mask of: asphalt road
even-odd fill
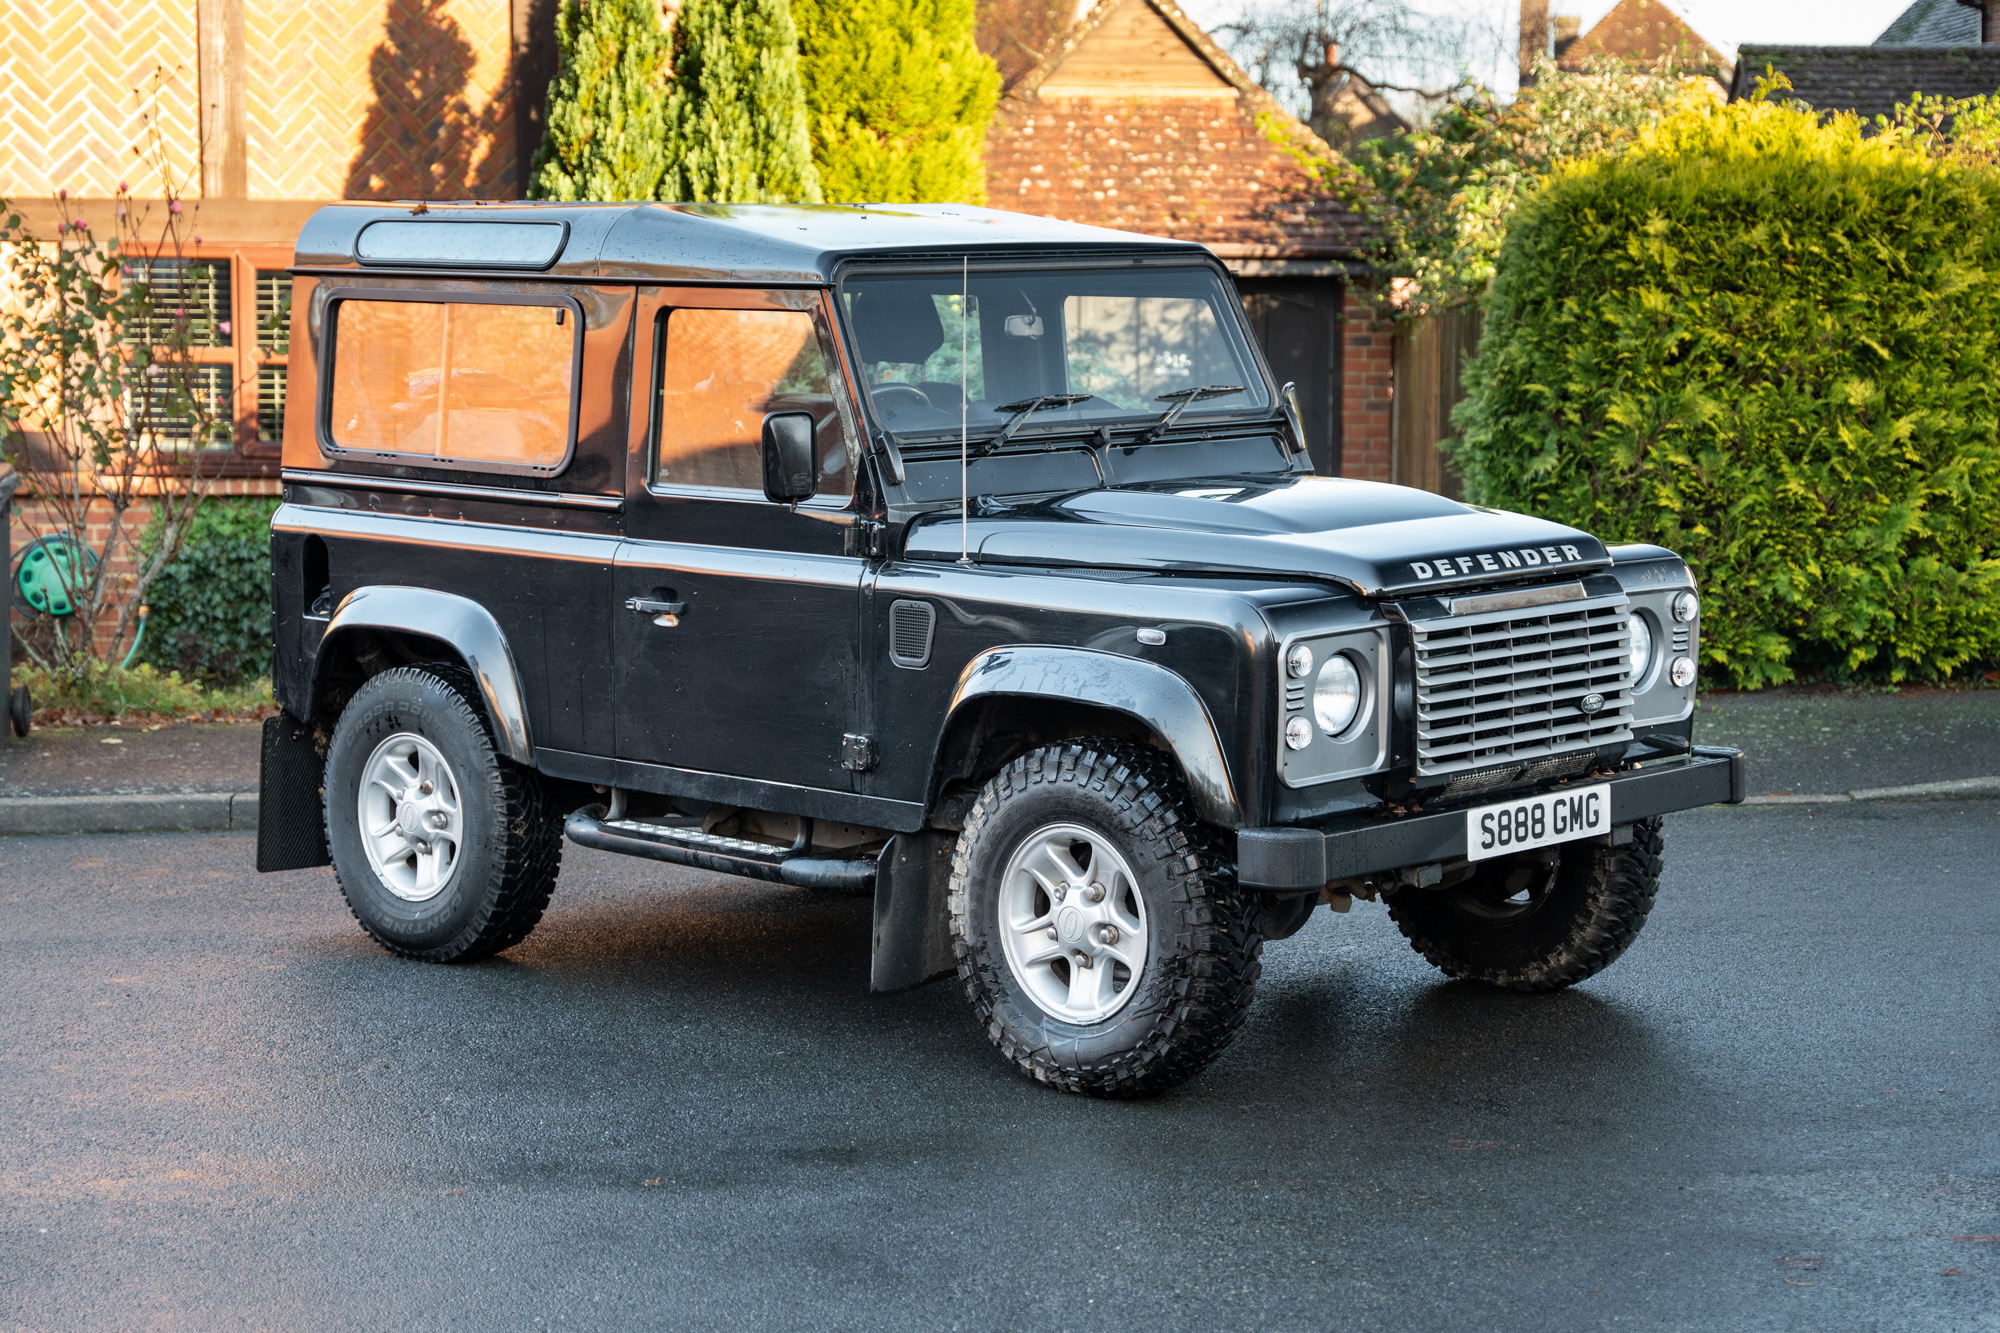
[[[1623,962],[1584,987],[1552,997],[1514,997],[1440,980],[1366,904],[1271,947],[1247,1032],[1211,1071],[1171,1095],[1139,1105],[1082,1101],[1024,1083],[1000,1065],[950,982],[896,997],[866,996],[867,904],[571,850],[555,907],[536,935],[505,959],[457,970],[391,961],[359,935],[325,871],[256,877],[248,838],[202,835],[0,840],[0,1328],[722,1328],[1985,1329],[2000,1329],[2000,869],[2000,803],[1704,810],[1670,820],[1666,885],[1650,925]]]

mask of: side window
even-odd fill
[[[828,361],[815,315],[805,311],[680,308],[661,313],[653,473],[654,483],[762,491],[761,437],[764,416],[776,412],[807,411],[816,419],[819,461],[818,496],[844,499],[853,489],[855,435],[849,425],[847,404]]]
[[[381,300],[347,297],[335,304],[329,420],[332,443],[341,450],[420,456],[450,464],[555,470],[568,457],[578,322],[568,305]]]

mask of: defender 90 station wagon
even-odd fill
[[[390,953],[439,963],[480,959],[526,938],[551,900],[563,842],[830,892],[873,893],[872,988],[889,992],[955,972],[985,1032],[1020,1071],[1062,1090],[1125,1096],[1164,1088],[1213,1060],[1245,1019],[1265,943],[1296,933],[1319,904],[1382,903],[1414,947],[1446,974],[1528,992],[1571,986],[1611,964],[1639,932],[1657,891],[1666,812],[1742,797],[1741,755],[1691,744],[1701,602],[1675,554],[1398,487],[1312,475],[1294,394],[1271,380],[1226,269],[1203,247],[959,206],[787,207],[651,205],[328,206],[297,245],[282,503],[272,533],[277,700],[263,746],[259,869],[330,864],[361,926]]]

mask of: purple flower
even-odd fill
[[[170,214],[179,215],[182,210],[179,200],[170,201],[169,208]]]
[[[128,183],[122,180],[118,183],[117,192],[121,194],[126,193],[129,188]]]
[[[231,324],[227,321],[222,321],[217,325],[219,332],[223,335],[231,335]]]

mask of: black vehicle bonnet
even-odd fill
[[[1581,573],[1611,564],[1603,543],[1579,530],[1541,519],[1474,507],[1411,488],[1355,480],[1303,476],[1273,481],[1175,482],[1156,486],[1092,490],[1004,509],[974,513],[967,525],[966,544],[977,563],[1328,579],[1368,596],[1457,587],[1539,575]],[[959,516],[930,514],[915,522],[904,550],[911,560],[957,560],[962,549]]]

